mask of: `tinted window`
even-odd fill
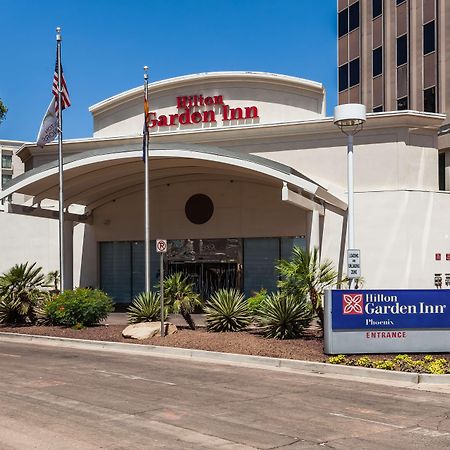
[[[439,190],[445,190],[445,155],[446,154],[443,153],[439,154],[438,167]]]
[[[424,92],[424,111],[427,112],[436,112],[436,102],[435,87],[430,87],[432,88],[425,89]]]
[[[339,92],[340,92],[348,88],[348,64],[345,64],[339,67]]]
[[[408,59],[407,56],[407,36],[406,34],[402,36],[397,38],[397,66],[399,66],[406,63]]]
[[[397,110],[407,110],[408,108],[408,98],[406,97],[404,97],[397,100]]]
[[[402,3],[403,3],[407,0],[396,0],[396,4],[399,5]]]
[[[373,50],[373,76],[376,76],[381,74],[383,70],[383,66],[382,62],[383,56],[382,51],[382,47],[379,47]]]
[[[434,51],[435,51],[435,21],[432,21],[423,26],[423,51],[424,55],[425,55]]]
[[[382,14],[382,0],[372,0],[372,17],[374,18]]]
[[[349,7],[349,31],[351,31],[359,27],[359,2],[356,2]]]
[[[338,36],[340,37],[348,33],[348,8],[347,8],[338,13]]]
[[[357,59],[353,60],[349,63],[349,87],[359,84],[360,80],[359,59],[358,57]]]
[[[383,106],[381,105],[373,108],[373,112],[382,112],[383,110]]]

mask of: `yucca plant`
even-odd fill
[[[238,331],[249,325],[252,319],[252,315],[247,301],[242,293],[235,289],[220,289],[214,293],[206,304],[205,309],[205,318],[208,331],[219,332],[231,332]]]
[[[194,331],[196,327],[191,315],[195,307],[202,304],[199,296],[193,289],[193,283],[190,283],[187,277],[180,272],[176,272],[165,278],[163,282],[164,292],[164,297],[165,301],[173,311],[173,312],[181,314],[188,325]]]
[[[305,295],[295,298],[292,296],[284,296],[279,293],[272,293],[266,297],[262,304],[258,313],[260,326],[262,326],[266,337],[280,339],[293,339],[299,337],[310,323],[313,316],[313,309],[311,303],[308,302]]]
[[[157,321],[161,319],[160,297],[159,293],[153,292],[146,293],[144,292],[137,295],[133,300],[132,304],[128,307],[127,314],[129,323],[133,323]],[[165,320],[167,316],[167,308],[165,308],[164,315]]]

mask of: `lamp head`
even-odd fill
[[[334,110],[334,121],[335,125],[339,127],[344,133],[349,134],[354,134],[360,130],[366,120],[366,109],[365,105],[359,104],[354,104],[350,103],[336,106]]]

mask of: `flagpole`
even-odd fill
[[[58,157],[59,179],[59,255],[60,277],[60,289],[62,293],[65,288],[64,253],[64,194],[63,160],[63,145],[62,122],[62,103],[61,99],[62,87],[61,60],[61,43],[62,39],[61,32],[61,27],[56,27],[57,55],[58,90]]]
[[[146,113],[144,111],[144,120],[145,126],[144,135],[144,147],[145,192],[145,265],[145,292],[149,293],[151,289],[150,284],[151,283],[150,276],[150,205],[149,182],[149,132]],[[144,93],[146,106],[148,104],[148,67],[144,65]]]

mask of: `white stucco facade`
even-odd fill
[[[150,107],[152,123],[150,142],[151,215],[150,232],[152,240],[160,237],[172,240],[239,240],[242,253],[237,268],[246,278],[246,257],[250,268],[250,250],[263,259],[265,245],[277,238],[281,249],[288,239],[304,239],[306,245],[320,247],[322,258],[330,258],[345,275],[346,221],[346,138],[325,115],[325,93],[321,84],[282,75],[238,72],[202,74],[161,81],[150,85]],[[363,130],[355,138],[355,244],[361,251],[364,288],[434,288],[435,274],[445,275],[450,273],[450,245],[449,192],[438,190],[437,131],[444,118],[441,114],[402,112],[369,114]],[[142,160],[143,90],[139,87],[106,100],[90,108],[94,122],[94,137],[65,142],[65,197],[69,220],[77,224],[73,227],[73,280],[75,285],[100,286],[106,269],[106,256],[110,243],[141,242],[144,238],[144,166]],[[57,223],[47,205],[57,199],[58,191],[55,143],[40,151],[33,145],[25,145],[17,152],[27,171],[0,195],[5,200],[4,212],[0,214],[0,225],[2,230],[0,272],[23,260],[38,261],[47,271],[58,268]],[[210,198],[214,206],[211,218],[202,224],[193,223],[187,216],[186,203],[196,193]],[[23,194],[29,208],[24,209],[13,195]],[[17,228],[25,240],[17,242]],[[36,237],[29,241],[27,230]],[[22,214],[48,217],[31,218]]]

